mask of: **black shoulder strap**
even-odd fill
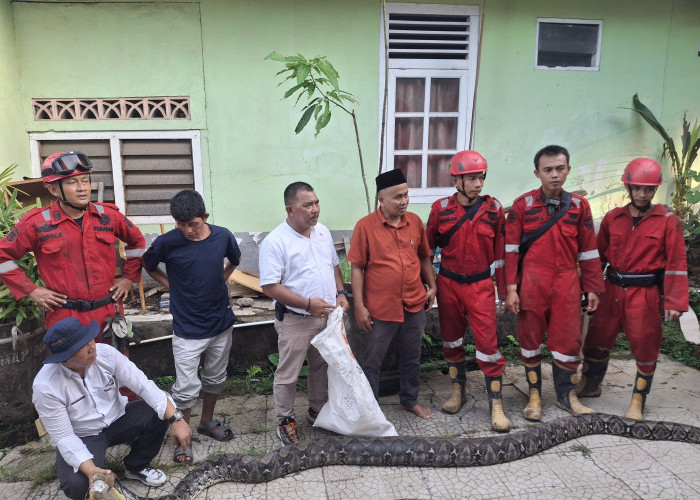
[[[555,224],[559,220],[566,214],[570,206],[572,197],[570,193],[564,191],[562,194],[562,205],[560,210],[547,222],[535,230],[528,233],[522,233],[521,240],[519,247],[519,253],[521,261],[533,243]]]

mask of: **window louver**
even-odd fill
[[[400,13],[389,13],[389,58],[391,62],[398,59],[405,60],[444,60],[467,61],[469,57],[470,16],[460,15],[435,15]]]

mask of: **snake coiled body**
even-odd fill
[[[253,483],[266,482],[300,471],[327,465],[461,467],[492,465],[522,459],[578,437],[599,434],[607,434],[640,439],[675,441],[700,444],[700,428],[690,425],[659,421],[638,421],[606,414],[587,414],[559,418],[522,431],[494,436],[465,438],[420,437],[358,438],[344,436],[313,439],[277,449],[261,457],[227,454],[215,460],[209,460],[195,467],[181,480],[171,495],[163,496],[159,500],[188,500],[214,484],[227,481]],[[142,500],[123,487],[123,495],[130,500]]]

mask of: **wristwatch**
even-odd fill
[[[178,409],[173,413],[173,415],[167,421],[171,424],[175,422],[175,421],[179,421],[184,419],[184,415],[182,411]]]
[[[347,291],[343,289],[344,290],[338,290],[336,296],[343,295],[348,296],[348,292]]]

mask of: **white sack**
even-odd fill
[[[327,327],[310,341],[317,349],[328,364],[328,401],[320,411],[314,425],[345,435],[375,437],[397,435],[393,424],[387,420],[375,399],[369,383],[353,354],[348,343],[343,322],[343,310],[338,306],[328,317]]]

